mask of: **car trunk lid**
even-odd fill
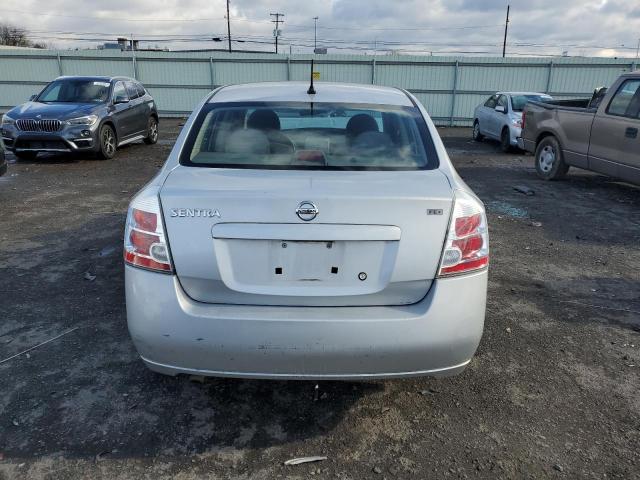
[[[160,196],[173,262],[181,284],[188,295],[200,302],[264,305],[344,306],[349,305],[387,305],[415,303],[425,296],[437,271],[448,224],[453,195],[447,179],[439,170],[401,171],[335,171],[271,170],[198,168],[179,166],[169,175],[161,191]]]

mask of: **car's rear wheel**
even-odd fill
[[[501,150],[505,153],[509,153],[511,151],[510,134],[509,130],[508,128],[504,128],[501,133],[500,146]]]
[[[98,152],[98,157],[102,159],[110,159],[114,157],[116,150],[117,143],[115,134],[111,126],[107,125],[103,125],[100,129],[99,139],[100,141],[100,149]]]
[[[535,166],[537,174],[542,178],[546,180],[556,180],[564,177],[569,169],[569,166],[564,161],[560,145],[556,138],[552,136],[547,136],[537,144],[535,155]]]
[[[480,131],[479,121],[475,119],[473,126],[472,136],[473,140],[477,141],[478,142],[482,141],[484,138]]]
[[[158,122],[154,116],[150,117],[149,116],[147,132],[147,137],[143,140],[147,144],[155,144],[158,139]]]
[[[19,160],[34,160],[37,156],[38,152],[36,151],[15,151],[14,154]]]

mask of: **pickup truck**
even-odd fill
[[[523,112],[521,137],[517,140],[519,147],[535,155],[535,168],[541,179],[552,180],[562,178],[572,166],[612,176],[631,183],[640,184],[640,140],[638,133],[640,126],[640,71],[621,75],[609,89],[597,89],[591,99],[543,102],[529,101]]]

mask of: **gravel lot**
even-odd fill
[[[0,361],[66,332],[63,336],[0,365],[0,479],[177,479],[366,478],[640,478],[640,189],[585,172],[572,171],[567,181],[546,184],[535,177],[531,156],[500,153],[495,143],[473,144],[468,129],[441,130],[457,169],[487,205],[491,230],[492,259],[485,333],[477,355],[463,375],[451,378],[358,383],[322,382],[316,402],[313,383],[211,379],[203,383],[152,374],[138,359],[126,329],[121,238],[128,200],[162,165],[180,128],[177,120],[161,122],[161,142],[153,147],[137,144],[121,149],[113,161],[57,157],[9,164],[9,172],[0,182]],[[295,466],[282,465],[290,457],[326,455],[326,461]],[[536,192],[529,197],[513,189],[522,184]]]

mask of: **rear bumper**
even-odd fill
[[[518,141],[519,138],[521,134],[521,128],[510,125],[510,145],[515,147],[519,146]]]
[[[519,137],[518,140],[518,147],[521,149],[534,154],[536,145],[534,141],[528,140],[521,137]]]
[[[487,271],[470,275],[436,280],[425,299],[413,305],[381,307],[272,307],[205,304],[193,301],[183,291],[176,277],[125,266],[128,327],[135,346],[149,368],[165,374],[191,374],[251,378],[320,379],[362,379],[454,374],[462,371],[475,353],[482,334],[486,305]]]

